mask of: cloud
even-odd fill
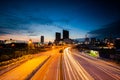
[[[0,32],[0,36],[6,34],[11,34],[9,32],[1,31]]]
[[[69,19],[58,19],[60,20],[56,20],[56,22],[66,23],[66,24],[70,23],[71,20]]]
[[[26,15],[17,15],[19,14],[14,15],[13,13],[8,13],[10,14],[3,12],[5,13],[0,13],[0,17],[2,17],[2,19],[0,21],[0,33],[1,35],[6,34],[11,34],[20,32],[18,33],[23,34],[23,30],[25,35],[26,34],[29,36],[37,36],[38,32],[42,31],[40,32],[42,32],[46,30],[47,31],[51,31],[55,29],[57,28],[62,29],[68,29],[68,26],[66,26],[68,22],[69,24],[70,20],[66,19],[63,19],[53,20],[45,16],[38,16],[30,15],[32,16]],[[54,26],[54,29],[52,29],[51,25],[52,26]],[[64,25],[64,26],[60,24],[63,23]],[[34,34],[33,32],[34,29]]]
[[[1,26],[0,27],[0,35],[9,34],[11,34],[11,31],[10,30],[6,28],[6,29]]]
[[[52,14],[42,14],[41,10],[40,9],[42,8],[38,8],[41,6],[37,5],[38,9],[37,11],[33,9],[35,9],[37,8],[33,6],[35,5],[28,6],[24,5],[21,6],[14,3],[15,5],[11,5],[13,4],[11,2],[10,4],[7,5],[9,6],[2,5],[2,8],[0,8],[1,12],[0,10],[0,36],[7,35],[6,37],[7,37],[16,36],[18,39],[19,37],[15,35],[18,35],[20,36],[31,37],[29,38],[34,37],[39,37],[40,35],[44,35],[49,38],[52,39],[54,39],[54,35],[56,31],[60,31],[59,32],[63,30],[64,29],[70,29],[68,25],[67,25],[70,21],[70,20],[60,16],[55,21],[52,17],[48,16]],[[46,9],[45,10],[47,13]],[[45,13],[44,11],[42,12]],[[14,37],[12,37],[14,38],[16,38]],[[42,9],[43,10],[45,9]]]
[[[103,26],[103,28],[95,30],[88,32],[89,35],[97,37],[109,37],[111,34],[113,38],[120,37],[120,20],[117,21],[107,25]]]
[[[53,20],[49,19],[50,18],[43,16],[45,17],[39,16],[27,16],[29,21],[32,23],[45,24],[45,25],[48,24],[53,24]]]

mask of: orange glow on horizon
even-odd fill
[[[9,40],[10,39],[24,41],[29,41],[29,39],[32,39],[33,42],[40,42],[40,36],[30,36],[17,34],[15,35],[5,34],[7,35],[2,35],[0,36],[0,40]],[[45,35],[45,42],[53,41],[55,40],[50,37],[46,37]]]

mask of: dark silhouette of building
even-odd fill
[[[54,40],[59,41],[61,40],[61,33],[58,32],[57,31],[55,37],[57,38]]]
[[[63,39],[69,39],[69,31],[67,30],[63,30]]]
[[[72,44],[73,42],[73,40],[69,38],[69,31],[67,30],[63,30],[63,38],[61,38],[61,33],[57,32],[56,31],[54,43],[57,45],[68,44]]]
[[[0,44],[4,44],[4,41],[2,40],[0,40]]]
[[[89,44],[90,41],[88,37],[87,36],[86,34],[85,37],[85,42],[84,40],[85,44]]]
[[[91,38],[91,44],[95,44],[96,42],[96,38]]]
[[[85,38],[85,41],[88,42],[89,42],[89,38]]]
[[[58,44],[60,42],[61,38],[61,33],[57,32],[56,31],[55,38],[55,44]]]
[[[41,43],[44,44],[44,36],[41,36]]]
[[[115,45],[116,49],[120,49],[120,38],[117,38],[115,41]]]

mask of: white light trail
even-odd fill
[[[64,70],[65,74],[64,72],[65,76],[65,80],[94,80],[84,69],[72,56],[70,50],[69,49],[71,48],[66,48],[64,51],[64,65],[65,63],[64,68]]]

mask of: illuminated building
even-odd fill
[[[34,49],[34,45],[31,38],[30,40],[29,38],[28,45],[28,49]]]
[[[11,39],[9,40],[5,40],[5,44],[16,43],[16,40]]]

